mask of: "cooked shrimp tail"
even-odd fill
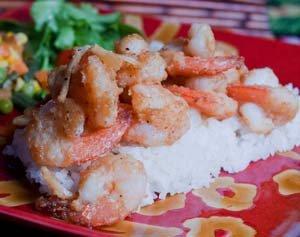
[[[131,110],[124,108],[120,107],[119,109],[118,116],[116,122],[112,126],[108,128],[100,129],[92,133],[87,133],[73,141],[73,147],[72,151],[70,155],[74,158],[76,164],[79,164],[88,160],[93,159],[109,152],[115,145],[119,143],[123,135],[131,124],[132,116]],[[77,156],[81,159],[76,159]]]
[[[175,94],[185,99],[189,105],[197,109],[198,111],[206,116],[215,118],[221,120],[231,117],[237,113],[237,102],[232,99],[224,95],[226,94],[207,91],[194,90],[184,87],[173,85],[171,86],[167,86],[168,89]]]
[[[183,54],[178,53],[169,63],[167,69],[168,74],[172,76],[181,76],[188,77],[204,75],[214,75],[223,72],[232,68],[239,68],[244,64],[244,59],[238,56],[216,57],[205,58],[197,57],[184,56]]]
[[[135,117],[134,122],[130,127],[122,139],[123,142],[136,144],[144,146],[148,146],[171,145],[176,141],[189,129],[190,123],[188,112],[188,106],[184,99],[175,95],[160,85],[149,85],[137,84],[131,88],[132,98],[132,105]]]
[[[67,137],[61,134],[61,126],[57,126],[55,121],[62,122],[56,116],[59,114],[57,110],[64,107],[57,107],[56,102],[51,101],[44,105],[39,112],[35,114],[33,119],[27,127],[26,130],[26,137],[33,160],[40,166],[57,167],[69,167],[73,165],[78,165],[87,161],[92,160],[111,151],[114,146],[119,143],[121,138],[131,123],[132,116],[129,108],[121,106],[119,109],[118,116],[114,125],[108,128],[99,129],[93,132],[87,131],[83,132],[80,136],[71,137]],[[72,127],[68,127],[68,132],[72,129],[77,131],[82,126],[82,122],[79,118],[73,121],[79,124],[73,124]]]
[[[274,88],[266,86],[257,86],[235,85],[230,85],[227,89],[229,96],[240,103],[245,103],[250,102],[262,107],[277,124],[282,124],[292,120],[295,116],[298,110],[298,100],[296,95],[295,95],[285,87],[278,87]]]

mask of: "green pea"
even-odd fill
[[[42,89],[37,93],[35,95],[35,99],[40,100],[38,101],[43,101],[46,97],[48,94],[48,92],[46,90]]]
[[[0,84],[3,84],[5,81],[7,77],[7,73],[6,68],[0,67]]]
[[[11,100],[7,99],[0,99],[0,112],[4,114],[8,114],[8,113],[12,112],[13,108],[13,104]]]
[[[22,88],[21,91],[23,93],[30,97],[34,97],[33,96],[35,93],[35,89],[33,83],[32,83],[28,82],[30,83],[25,83]]]

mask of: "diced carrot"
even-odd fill
[[[74,50],[72,49],[68,49],[66,50],[65,50],[59,53],[59,54],[56,61],[56,65],[59,66],[68,64],[72,58],[73,54],[74,54]]]
[[[21,60],[15,60],[10,66],[11,71],[13,71],[19,74],[20,75],[22,75],[28,72],[28,68],[26,64],[20,59]]]
[[[49,72],[45,70],[41,70],[39,72],[38,70],[35,74],[35,77],[43,89],[48,89],[48,76]]]

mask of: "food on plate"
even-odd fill
[[[122,23],[120,13],[117,12],[109,14],[99,14],[98,9],[89,4],[85,3],[78,5],[61,0],[54,1],[36,1],[31,5],[30,14],[33,22],[20,23],[10,20],[0,20],[0,53],[0,113],[9,114],[13,109],[13,104],[20,109],[31,107],[44,100],[48,93],[48,87],[47,80],[49,71],[55,66],[57,55],[63,50],[67,50],[77,46],[83,46],[89,44],[97,44],[107,49],[114,50],[114,42],[124,36],[134,33],[141,33],[137,29],[129,25]],[[60,59],[56,63],[62,63]]]
[[[0,113],[6,114],[10,113],[13,109],[13,103],[18,106],[29,105],[33,106],[35,103],[35,99],[38,100],[44,98],[45,92],[39,84],[37,80],[31,79],[26,79],[25,76],[29,69],[24,61],[23,55],[24,47],[28,40],[26,35],[23,33],[19,33],[8,32],[4,33],[0,33]]]
[[[131,102],[135,120],[124,135],[123,140],[124,143],[137,144],[147,147],[151,146],[170,145],[176,141],[189,129],[190,123],[188,113],[188,106],[184,99],[175,95],[167,89],[159,85],[136,84],[130,89],[131,93]]]
[[[20,158],[27,170],[27,176],[31,181],[39,184],[42,195],[36,202],[36,208],[51,215],[74,223],[93,227],[111,224],[123,219],[140,208],[153,203],[157,198],[163,199],[168,195],[185,192],[203,187],[214,181],[222,169],[229,172],[237,172],[246,168],[250,162],[265,158],[278,151],[286,151],[300,143],[300,134],[297,130],[300,124],[299,100],[298,89],[290,85],[281,85],[278,79],[271,69],[265,68],[248,70],[242,56],[216,53],[216,42],[209,26],[202,24],[192,24],[188,37],[157,47],[139,35],[133,34],[120,39],[116,44],[115,53],[96,45],[90,45],[74,48],[49,75],[48,84],[51,97],[48,102],[26,112],[23,116],[23,126],[16,130],[12,144],[5,149],[6,153]]]

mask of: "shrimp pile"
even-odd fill
[[[298,110],[298,97],[285,87],[279,84],[279,80],[270,68],[264,68],[249,70],[244,63],[243,58],[235,55],[229,55],[223,54],[216,50],[216,44],[213,33],[208,25],[204,24],[193,24],[188,33],[188,38],[169,45],[163,48],[161,54],[165,59],[167,63],[167,69],[171,84],[165,85],[170,91],[186,100],[188,104],[198,110],[202,115],[220,120],[226,119],[234,116],[238,116],[242,122],[250,131],[261,134],[269,134],[276,126],[280,126],[290,121],[295,117]]]
[[[132,123],[133,115],[131,106],[119,102],[119,94],[123,91],[118,85],[116,78],[116,72],[126,60],[121,57],[96,46],[76,49],[73,57],[69,64],[61,66],[50,74],[49,82],[52,99],[38,109],[32,112],[30,121],[25,130],[26,139],[32,158],[36,165],[40,167],[40,173],[49,190],[51,196],[37,201],[37,209],[50,210],[51,214],[57,216],[57,209],[68,206],[59,217],[78,224],[93,226],[110,224],[124,218],[138,208],[146,193],[146,174],[142,163],[128,156],[122,155],[114,155],[111,150],[120,143],[123,136]],[[66,188],[56,177],[54,173],[56,169],[72,170],[76,169],[80,171],[75,190]],[[136,187],[134,192],[127,187]]]
[[[115,149],[120,145],[149,147],[158,146],[170,146],[180,139],[190,128],[189,109],[196,109],[204,120],[209,119],[223,120],[236,116],[250,131],[261,134],[267,134],[275,128],[291,121],[298,111],[298,100],[296,95],[280,84],[272,70],[267,68],[248,70],[242,57],[235,55],[222,54],[217,48],[212,29],[206,24],[192,24],[187,38],[174,41],[156,50],[152,50],[149,43],[142,37],[136,34],[127,36],[116,43],[116,52],[107,51],[98,46],[87,46],[73,50],[71,60],[60,66],[49,74],[48,83],[52,99],[31,113],[30,121],[25,128],[26,139],[32,159],[39,168],[44,182],[48,187],[50,196],[41,198],[36,202],[37,209],[48,212],[55,216],[81,225],[98,226],[110,224],[123,219],[137,209],[146,196],[147,176],[143,163],[126,155],[118,154]],[[79,170],[79,177],[74,178],[75,186],[70,188],[64,187],[53,173],[58,169],[68,170],[71,174],[74,170]]]

